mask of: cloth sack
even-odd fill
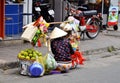
[[[23,33],[22,32],[21,39],[31,42],[32,42],[32,40],[36,33],[38,29],[38,28],[32,25],[28,27],[27,27]]]

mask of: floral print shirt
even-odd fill
[[[70,43],[69,44],[69,40],[64,38],[58,38],[51,41],[51,50],[54,55],[55,60],[58,61],[70,61],[71,59],[71,55],[75,53],[74,52]]]

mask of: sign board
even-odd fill
[[[111,0],[110,3],[110,5],[114,6],[118,6],[118,4],[119,0]]]
[[[118,6],[110,6],[109,11],[108,22],[108,26],[113,26],[118,24]]]

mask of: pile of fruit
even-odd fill
[[[18,56],[17,54],[18,59],[23,60],[28,60],[35,61],[38,57],[42,56],[42,53],[36,50],[32,49],[24,49],[26,50],[21,50],[18,54]]]

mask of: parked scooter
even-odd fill
[[[41,15],[47,22],[53,22],[54,20],[54,10],[50,8],[51,4],[47,3],[34,2],[33,7],[33,12],[34,16],[33,14],[33,20],[37,20]]]
[[[92,10],[88,11],[90,10],[84,11],[78,10],[80,9],[84,9],[84,10],[88,8],[81,6],[76,6],[70,3],[69,1],[65,0],[63,1],[65,1],[67,5],[66,10],[67,10],[67,14],[66,18],[69,18],[67,17],[72,16],[78,20],[79,20],[80,24],[79,23],[80,33],[81,38],[83,35],[83,40],[86,32],[87,37],[91,39],[93,39],[97,37],[100,31],[100,27],[102,26],[102,18],[100,14],[98,14],[96,10]]]

